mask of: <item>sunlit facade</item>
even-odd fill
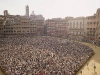
[[[85,17],[81,17],[73,18],[68,18],[68,20],[66,16],[66,18],[68,29],[68,33],[69,35],[82,36],[84,35],[84,27]]]
[[[67,34],[67,29],[66,20],[65,19],[57,18],[54,18],[46,20],[47,31],[48,35],[61,36],[66,36]]]
[[[9,15],[7,10],[4,11],[4,15],[0,15],[0,34],[21,34],[32,33],[38,35],[43,35],[44,27],[44,17],[41,15],[35,15],[33,11],[29,17],[29,7],[27,4],[26,9],[26,15],[25,16],[15,15]]]

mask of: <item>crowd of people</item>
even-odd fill
[[[79,36],[69,35],[67,38],[67,39],[77,41],[81,41],[85,38],[83,36]]]
[[[86,42],[99,46],[100,46],[100,39],[92,39],[81,36],[76,36],[70,35],[66,38],[70,40],[78,41],[83,42],[81,41]]]
[[[90,43],[95,45],[100,46],[100,40],[93,40],[84,38],[82,41]]]
[[[0,66],[2,70],[3,70],[6,75],[75,75],[75,74],[80,68],[94,53],[92,49],[87,46],[84,45],[77,42],[75,42],[68,40],[61,39],[53,37],[47,36],[42,36],[24,35],[8,35],[4,37],[6,38],[0,38]]]

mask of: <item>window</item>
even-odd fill
[[[89,28],[86,29],[89,30]]]
[[[76,28],[78,28],[78,25],[76,25]]]
[[[75,25],[75,23],[73,21],[73,25]]]
[[[89,22],[86,23],[89,25]]]
[[[70,28],[72,28],[72,26],[70,24]]]
[[[83,28],[81,26],[80,24],[80,28]]]
[[[78,26],[78,21],[77,24]]]
[[[75,25],[73,25],[73,28],[75,28]]]
[[[89,29],[92,30],[92,28]]]
[[[97,22],[93,22],[95,26],[96,23]]]
[[[95,30],[95,28],[92,29]]]
[[[72,23],[69,24],[72,25]]]
[[[97,22],[97,24],[98,26],[99,22]]]
[[[80,33],[81,35],[81,32]]]
[[[82,25],[82,22],[80,22],[80,25]]]
[[[69,26],[69,23],[68,24]]]
[[[92,22],[89,23],[92,24]]]

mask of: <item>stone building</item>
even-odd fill
[[[25,9],[26,10],[25,14],[26,12],[25,16],[15,15],[10,15],[8,12],[8,10],[4,10],[4,15],[0,15],[0,34],[22,34],[31,33],[35,35],[43,35],[44,33],[48,35],[57,36],[69,36],[67,35],[76,36],[83,37],[83,36],[90,39],[96,39],[100,38],[100,7],[98,10],[97,8],[96,14],[95,14],[91,16],[83,17],[75,17],[77,18],[69,17],[65,17],[64,19],[60,18],[54,18],[45,20],[45,18],[40,14],[41,15],[36,15],[33,10],[29,16],[29,6],[27,5]]]
[[[87,19],[87,37],[91,39],[96,39],[94,40],[99,39],[100,39],[100,8],[98,8],[96,12],[97,13],[92,16],[88,16]]]
[[[96,36],[97,34],[96,38],[99,39],[100,42],[100,8],[98,9],[97,9],[96,13],[96,17],[98,24],[97,28],[96,29]]]
[[[25,16],[15,15],[10,15],[6,14],[9,12],[5,11],[4,10],[4,15],[1,15],[0,18],[0,34],[22,34],[31,33],[37,35],[43,35],[44,27],[44,17],[41,15],[35,15],[32,11],[32,13],[29,17],[29,7],[27,4],[26,9],[26,15]]]
[[[86,20],[85,21],[85,17],[79,17],[75,18],[71,17],[72,18],[67,17],[69,18],[66,17],[67,24],[68,28],[68,35],[77,36],[84,36],[85,35],[84,30],[84,28],[85,24],[84,24]]]
[[[4,21],[4,18],[0,17],[0,34],[3,34],[4,27],[4,23],[3,25]]]
[[[54,36],[55,34],[55,20],[53,19],[47,19],[45,22],[47,29],[47,34],[50,35]]]
[[[51,18],[53,19],[48,19],[46,20],[47,32],[48,35],[57,36],[66,36],[67,35],[67,31],[66,20],[65,19],[57,18]]]
[[[87,18],[87,38],[92,39],[96,39],[98,35],[96,34],[97,28],[99,25],[99,23],[96,17],[96,14],[95,14],[92,16],[85,17]]]
[[[56,35],[57,36],[67,36],[67,30],[66,19],[56,18],[55,19],[55,27],[56,31],[55,29]]]
[[[32,28],[34,28],[33,31],[36,31],[37,35],[43,35],[44,31],[44,22],[45,18],[40,14],[41,15],[35,15],[34,11],[33,10],[30,16],[31,25],[32,27],[32,23],[34,27]]]

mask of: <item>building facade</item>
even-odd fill
[[[99,35],[96,34],[97,28],[99,25],[99,23],[96,17],[96,14],[95,14],[92,16],[85,17],[87,18],[87,38],[92,39],[98,38],[96,37]]]
[[[47,29],[47,34],[50,35],[54,36],[55,34],[55,20],[53,19],[47,19],[45,22]]]
[[[67,31],[66,20],[65,19],[57,18],[51,18],[53,19],[48,19],[45,21],[47,29],[47,33],[48,35],[57,36],[66,36],[67,35]]]
[[[83,17],[71,18],[73,17],[69,18],[66,17],[67,24],[68,28],[68,35],[79,36],[84,36],[84,29],[85,23],[84,25],[85,21],[85,17]]]
[[[97,8],[96,14],[96,18],[98,22],[98,25],[96,29],[97,39],[99,39],[100,42],[100,7],[98,10]]]
[[[95,14],[92,16],[88,16],[87,19],[87,37],[91,39],[99,39],[100,37],[100,7],[98,10],[97,8],[96,14]]]
[[[61,36],[59,37],[63,36],[66,36],[67,34],[67,28],[66,19],[57,18],[56,20],[55,18],[55,28],[56,36]]]
[[[4,21],[4,18],[0,17],[0,34],[3,34],[4,28],[4,23],[3,25]]]
[[[100,7],[98,10],[97,8],[96,14],[92,15],[93,16],[81,17],[75,17],[77,18],[69,17],[65,17],[64,19],[60,18],[54,18],[45,20],[45,18],[40,14],[41,15],[36,15],[33,10],[29,16],[29,6],[27,5],[25,9],[26,9],[25,16],[15,15],[10,15],[7,10],[4,10],[4,15],[0,15],[0,34],[23,34],[30,33],[38,35],[42,35],[45,34],[55,36],[66,36],[70,35],[73,36],[77,36],[81,37],[80,36],[90,39],[96,39],[100,38]]]
[[[32,33],[36,35],[43,35],[44,27],[44,17],[41,15],[37,15],[33,14],[33,11],[32,13],[29,17],[29,8],[27,4],[26,9],[26,15],[25,16],[15,15],[8,15],[6,11],[3,12],[5,12],[3,16],[2,14],[0,17],[0,34],[21,34]]]

